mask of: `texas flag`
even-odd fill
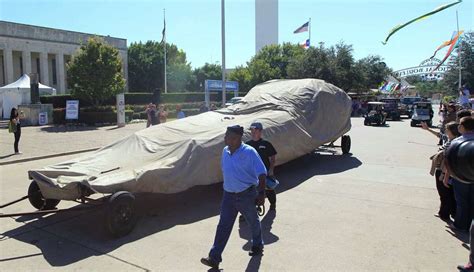
[[[300,27],[298,28],[294,31],[294,34],[299,33],[305,32],[308,31],[309,27],[309,21],[307,22]]]
[[[301,47],[306,49],[310,47],[310,40],[309,39],[305,40],[306,41],[300,43],[300,45]]]

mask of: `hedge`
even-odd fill
[[[104,111],[98,112],[88,111],[84,109],[80,109],[79,114],[79,120],[72,120],[69,122],[76,123],[84,123],[88,125],[93,125],[102,123],[116,123],[117,119],[117,115],[116,111]],[[53,110],[53,120],[54,124],[66,124],[67,122],[65,119],[65,108],[57,108]],[[131,120],[133,115],[133,111],[127,110],[125,112],[126,120]]]
[[[200,92],[195,92],[193,93],[188,92],[184,93],[173,93],[161,94],[162,103],[200,103],[204,102],[204,93]],[[61,94],[63,95],[41,96],[40,99],[41,103],[46,104],[53,104],[53,108],[64,108],[66,104],[66,100],[74,100],[71,94]],[[133,105],[147,104],[152,101],[152,93],[125,93],[125,103]],[[221,93],[211,92],[210,95],[210,101],[217,102],[222,100]],[[103,103],[103,105],[116,105],[115,97],[113,97]],[[84,101],[80,100],[79,107],[88,107],[93,105]],[[233,97],[233,93],[228,92],[227,95],[227,101]],[[239,93],[239,96],[244,96],[246,93]]]

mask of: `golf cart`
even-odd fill
[[[387,118],[389,118],[393,121],[399,121],[401,113],[400,112],[400,99],[396,98],[383,98],[385,99],[380,99],[380,102],[382,102],[386,103],[384,107],[385,111],[387,114]]]
[[[418,102],[422,100],[422,98],[417,96],[407,96],[402,98],[401,103],[400,111],[400,115],[405,115],[409,117],[407,118],[411,118],[413,111],[413,107],[414,103]]]
[[[428,126],[432,127],[432,121],[434,112],[433,111],[432,106],[430,102],[423,102],[419,101],[421,102],[415,102],[413,105],[413,112],[411,118],[411,126],[414,127],[422,122],[426,122]]]
[[[370,125],[375,124],[378,126],[383,125],[385,125],[386,121],[386,114],[384,111],[384,106],[387,104],[383,102],[369,102],[368,105],[369,109],[368,113],[365,117],[364,121],[364,125],[366,126]]]

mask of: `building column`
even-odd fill
[[[57,74],[58,86],[58,93],[64,94],[66,90],[65,81],[65,77],[64,60],[64,56],[62,52],[61,52],[57,54],[56,59]]]
[[[10,83],[14,82],[14,78],[13,75],[14,71],[13,66],[13,55],[12,50],[9,48],[5,48],[4,51],[4,62],[5,64],[4,69],[6,77],[6,85],[10,84]]]
[[[40,72],[41,78],[40,82],[45,85],[49,86],[49,72],[48,57],[48,53],[46,52],[41,52],[40,55]]]
[[[31,61],[31,53],[32,52],[24,50],[26,51],[22,51],[22,65],[24,69],[24,73],[28,75],[32,72]]]

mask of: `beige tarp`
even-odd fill
[[[277,165],[309,153],[321,145],[336,140],[350,130],[351,101],[344,91],[321,80],[312,79],[276,80],[267,82],[254,87],[240,103],[218,111],[204,113],[194,116],[151,127],[137,132],[88,155],[69,161],[49,166],[42,169],[29,171],[30,177],[37,181],[45,198],[74,199],[81,197],[80,187],[87,187],[98,193],[111,193],[123,190],[133,192],[177,193],[194,186],[212,184],[222,181],[220,159],[224,143],[224,134],[227,126],[239,124],[247,129],[253,121],[260,121],[264,127],[264,138],[272,142],[278,152]],[[244,135],[244,140],[251,138],[248,129]]]

